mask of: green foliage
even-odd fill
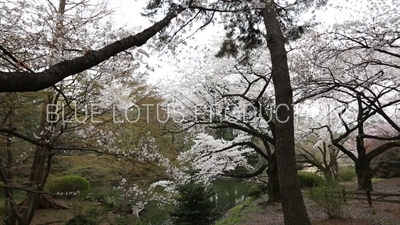
[[[341,187],[336,183],[328,183],[327,185],[314,188],[312,190],[310,194],[310,199],[312,200],[318,205],[322,207],[330,218],[342,218],[344,217],[342,209],[342,206],[345,204],[341,192]]]
[[[0,214],[2,215],[6,215],[8,211],[4,206],[0,206]]]
[[[68,196],[74,196],[67,193],[74,193],[79,191],[80,194],[87,194],[90,190],[90,183],[83,177],[75,175],[67,175],[69,176],[65,176],[49,180],[46,185],[45,190],[51,193],[64,193]]]
[[[76,216],[67,222],[65,225],[94,225],[96,224],[94,220],[91,218],[87,216],[82,215],[78,215]]]
[[[118,225],[124,225],[128,224],[128,220],[130,220],[126,217],[121,215],[117,215],[114,219],[113,223],[111,224]]]
[[[65,224],[72,225],[89,224],[87,225],[96,224],[100,224],[102,220],[103,221],[107,220],[106,212],[109,212],[109,210],[103,207],[97,205],[95,206],[92,204],[85,204],[85,203],[81,201],[77,201],[73,203],[72,204],[72,208],[74,216],[75,217],[70,220]]]
[[[324,179],[316,174],[309,172],[300,171],[298,174],[299,179],[301,188],[308,188],[320,186],[324,184]]]
[[[247,198],[246,200],[232,208],[229,212],[227,217],[222,219],[218,221],[216,221],[215,225],[234,225],[241,224],[241,223],[245,218],[247,213],[252,213],[258,210],[259,210],[259,206],[255,206],[255,204],[250,204],[255,200],[252,198]]]
[[[146,9],[150,10],[154,10],[160,7],[161,7],[161,6],[163,2],[162,0],[152,0],[150,1],[149,1],[146,7]]]
[[[372,178],[371,180],[372,184],[374,184],[384,179],[378,178]]]
[[[351,181],[355,179],[356,178],[356,174],[354,169],[352,168],[340,168],[339,170],[338,177],[340,181]]]
[[[256,186],[252,186],[248,191],[248,192],[247,196],[250,197],[259,198],[263,193],[263,191],[259,188]]]
[[[156,202],[149,202],[146,206],[146,210],[142,211],[140,214],[140,221],[138,221],[138,225],[147,225],[151,224],[155,225],[160,224],[171,224],[171,218],[169,212],[171,209],[172,211],[172,206],[167,204],[161,207],[159,205],[158,207]]]
[[[185,184],[177,188],[180,196],[176,198],[177,203],[173,210],[170,213],[176,225],[206,225],[213,224],[219,214],[218,215],[217,210],[216,203],[210,199],[215,195],[213,190],[209,189],[202,185],[193,183]]]
[[[391,154],[389,155],[394,157],[390,159],[387,159],[387,161],[382,161],[377,163],[373,168],[373,175],[376,177],[383,178],[387,178],[400,177],[400,160],[396,161],[395,160],[400,156]],[[395,152],[397,151],[393,151],[391,152]],[[387,151],[390,152],[392,151]]]
[[[218,52],[215,56],[219,58],[228,57],[230,56],[237,57],[237,56],[239,52],[239,48],[234,41],[234,40],[228,38],[224,40]]]

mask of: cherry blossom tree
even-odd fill
[[[328,29],[324,32],[318,31],[310,34],[312,38],[307,38],[308,43],[313,43],[313,48],[303,50],[304,62],[298,64],[298,75],[295,80],[300,90],[297,101],[301,102],[308,98],[312,99],[321,98],[330,99],[338,106],[336,113],[336,125],[323,124],[314,128],[329,133],[321,139],[328,139],[330,143],[336,147],[350,158],[354,162],[358,179],[359,189],[372,189],[370,164],[372,159],[388,150],[398,146],[399,135],[395,132],[388,136],[384,136],[376,132],[371,125],[379,123],[381,127],[388,127],[392,130],[399,131],[399,122],[395,116],[399,101],[398,96],[398,85],[399,79],[395,75],[398,69],[396,65],[398,58],[396,54],[397,37],[395,29],[390,21],[398,16],[388,4],[379,4],[370,11],[379,11],[379,16],[372,21],[367,18],[362,22],[348,21]],[[373,149],[366,150],[366,143],[372,140],[385,140],[385,142]],[[309,74],[310,69],[314,74]]]
[[[83,136],[92,127],[84,125],[89,121],[106,122],[102,118],[107,110],[97,111],[96,105],[106,104],[101,94],[106,90],[105,84],[113,80],[118,83],[124,77],[121,83],[132,88],[137,88],[136,93],[130,91],[129,95],[135,95],[139,99],[139,92],[144,90],[137,83],[137,78],[125,76],[140,72],[138,61],[133,62],[131,53],[124,54],[110,60],[95,70],[88,70],[68,78],[37,95],[36,101],[42,102],[37,130],[34,136],[25,135],[23,131],[15,126],[1,127],[0,132],[5,133],[8,138],[16,137],[35,145],[35,150],[28,153],[23,162],[32,159],[32,168],[26,187],[15,186],[12,175],[6,171],[19,164],[12,161],[12,154],[9,150],[7,166],[1,168],[1,178],[5,185],[5,190],[9,200],[9,213],[6,219],[10,224],[29,224],[32,219],[37,208],[66,208],[52,199],[43,191],[51,166],[53,156],[65,151],[78,150],[101,152],[90,147],[95,144],[88,142],[90,135]],[[112,34],[108,33],[111,28],[111,22],[100,26],[102,18],[111,13],[102,2],[94,6],[87,1],[72,2],[62,1],[49,1],[45,4],[38,2],[13,1],[8,3],[1,3],[2,7],[16,17],[7,17],[1,25],[3,30],[8,30],[2,38],[1,51],[1,68],[7,71],[27,71],[31,74],[38,70],[43,69],[43,65],[55,63],[56,60],[73,58],[90,50],[89,45],[94,47],[100,43],[106,43],[120,35],[125,35],[124,30],[117,30]],[[22,203],[16,203],[12,193],[15,188],[27,191],[26,197]],[[91,133],[104,140],[114,138],[110,132],[103,130],[97,130],[101,133]],[[14,94],[18,97],[14,104],[21,102],[22,95]],[[25,28],[26,23],[36,24],[29,29]],[[105,35],[93,35],[92,31],[101,32]],[[4,122],[10,124],[6,114]],[[67,133],[71,134],[68,138],[64,137]],[[30,19],[23,20],[24,15]],[[142,98],[146,93],[140,93]],[[101,142],[100,138],[95,143]],[[79,14],[79,18],[74,17]]]
[[[256,60],[251,60],[252,66],[239,64],[237,60],[219,59],[214,59],[212,54],[208,53],[212,50],[207,48],[202,55],[184,60],[180,63],[186,66],[182,69],[178,69],[180,76],[175,88],[168,82],[171,99],[170,107],[180,109],[176,114],[177,119],[183,117],[180,122],[187,128],[193,129],[195,133],[194,144],[190,150],[182,154],[181,158],[187,158],[183,161],[193,162],[189,165],[196,171],[199,178],[205,174],[210,174],[212,179],[222,175],[240,178],[250,178],[258,175],[267,170],[269,202],[273,203],[280,199],[276,165],[275,140],[275,119],[272,105],[273,99],[272,89],[269,85],[271,79],[269,72],[264,71],[263,61],[268,57],[265,51],[254,51],[252,55]],[[223,129],[231,129],[229,138],[223,139],[224,135],[211,137],[213,131],[219,132]],[[255,154],[259,159],[255,169],[247,163],[247,156]],[[238,167],[248,168],[248,173],[238,173],[234,171]],[[193,79],[193,74],[198,79]]]
[[[117,41],[97,50],[94,48],[90,51],[85,51],[83,56],[77,56],[69,58],[58,63],[43,67],[41,72],[30,73],[26,72],[0,72],[0,92],[23,91],[34,91],[48,87],[65,78],[74,74],[82,72],[95,66],[123,51],[135,46],[141,46],[160,31],[163,31],[159,40],[173,42],[169,37],[174,37],[186,29],[187,25],[194,21],[206,21],[199,29],[215,20],[215,13],[224,13],[228,16],[223,19],[227,22],[228,37],[223,47],[233,53],[239,50],[238,46],[243,45],[245,49],[260,47],[260,43],[266,42],[271,55],[272,67],[271,75],[275,88],[275,102],[276,106],[283,104],[289,107],[287,111],[281,111],[279,117],[290,119],[284,123],[276,123],[277,138],[275,143],[279,176],[280,176],[280,187],[283,198],[283,206],[286,224],[310,224],[302,198],[296,174],[294,143],[294,135],[292,99],[292,90],[287,62],[287,54],[285,47],[288,38],[295,38],[303,31],[293,19],[306,9],[317,6],[326,1],[309,1],[296,1],[292,3],[277,1],[186,1],[180,5],[172,1],[150,1],[147,13],[155,18],[162,12],[163,19],[142,32]],[[166,28],[170,21],[176,17],[176,26]],[[178,17],[183,12],[187,13]]]

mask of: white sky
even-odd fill
[[[143,28],[147,27],[151,25],[146,18],[140,17],[140,12],[144,11],[141,9],[145,6],[146,1],[128,0],[109,0],[110,7],[114,8],[115,12],[114,16],[117,22],[122,26],[134,27],[135,26],[142,26]]]
[[[146,6],[146,1],[136,0],[110,0],[110,7],[115,8],[114,19],[120,26],[128,27],[136,27],[141,26],[142,30],[152,25],[147,18],[140,16],[140,14],[143,10],[141,9]],[[149,80],[150,84],[155,84],[159,82],[165,78],[173,76],[175,67],[174,67],[167,63],[173,59],[167,58],[161,58],[157,55],[151,55],[150,61],[154,64],[158,64],[161,68],[156,68],[154,72],[150,73]],[[217,27],[213,26],[209,26],[204,30],[199,32],[194,36],[196,44],[200,45],[207,44],[215,40],[215,36],[221,35],[221,30]]]

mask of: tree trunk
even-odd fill
[[[12,164],[14,163],[12,147],[12,135],[6,135],[6,148],[4,151],[5,155],[0,155],[0,176],[5,186],[10,183],[14,183],[13,176]],[[4,206],[6,211],[3,224],[8,225],[17,225],[16,215],[15,217],[16,212],[13,209],[15,205],[13,188],[4,188],[4,196],[5,202]],[[12,121],[10,116],[9,128],[13,127]],[[6,160],[6,167],[3,163],[3,158],[7,159]]]
[[[372,182],[371,177],[372,179],[372,170],[370,166],[369,167],[369,162],[368,164],[360,163],[360,165],[356,166],[356,172],[357,176],[358,186],[357,190],[365,190],[370,189],[368,190],[373,190]]]
[[[337,159],[337,151],[338,151],[335,146],[331,145],[328,146],[329,152],[329,156],[330,163],[329,161],[330,172],[332,176],[334,181],[338,181],[338,175],[339,167]]]
[[[278,170],[277,165],[276,157],[276,153],[273,153],[268,163],[267,173],[268,177],[267,191],[268,197],[267,205],[269,205],[280,201],[281,199],[279,188]]]
[[[328,169],[321,170],[322,173],[326,181],[326,182],[331,183],[334,181],[334,178],[332,173],[330,169],[331,168],[326,168]]]
[[[22,202],[18,204],[19,212],[23,215],[22,220],[23,221],[19,221],[18,225],[25,224],[30,224],[34,216],[34,213],[36,209],[70,209],[66,206],[65,206],[61,203],[55,200],[48,195],[38,193],[34,193],[32,192],[27,194],[25,198]],[[27,210],[29,211],[24,211]]]
[[[49,174],[50,173],[52,156],[51,150],[46,146],[36,146],[35,155],[33,159],[28,185],[29,184],[28,188],[34,190],[34,192],[27,192],[25,198],[22,202],[12,209],[10,221],[18,221],[18,225],[26,225],[30,224],[34,216],[34,214],[37,208],[46,208],[63,209],[67,208],[47,195],[43,195],[42,193]],[[41,143],[49,143],[51,135],[51,129],[48,129],[48,126],[53,126],[47,122],[47,106],[46,101],[43,103],[42,116],[39,129]],[[51,97],[47,102],[51,103]]]
[[[46,209],[50,208],[55,209],[67,209],[67,207],[56,201],[49,196],[41,193],[32,192],[28,192],[22,202],[18,204],[18,206],[11,215],[18,218],[12,218],[12,220],[18,220],[18,225],[25,224],[30,224],[34,216],[36,209],[42,208]],[[35,153],[35,157],[32,166],[29,182],[31,188],[35,186],[37,187],[34,190],[38,192],[42,192],[48,176],[50,170],[51,164],[51,157],[49,151],[46,147],[42,147],[38,146]],[[19,213],[19,218],[17,217]]]
[[[267,32],[267,42],[271,57],[272,65],[272,78],[275,90],[276,110],[276,147],[278,175],[282,200],[282,205],[285,225],[310,225],[311,223],[307,213],[300,187],[299,181],[297,175],[295,152],[294,129],[293,95],[292,91],[285,47],[285,40],[282,33],[280,25],[277,19],[277,14],[275,10],[275,3],[271,0],[265,1],[266,7],[263,11],[263,16],[264,22]]]
[[[27,203],[27,198],[28,200],[30,196],[28,195],[41,195],[36,197],[40,198],[39,199],[36,208],[37,209],[69,209],[68,207],[64,205],[60,202],[52,198],[48,195],[44,194],[30,193],[28,193],[24,200],[20,203],[19,204],[21,208],[24,208]]]

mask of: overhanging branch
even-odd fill
[[[259,175],[266,170],[267,166],[266,164],[262,164],[257,170],[251,173],[242,173],[240,174],[228,173],[224,175],[227,176],[234,178],[251,178]]]
[[[139,33],[119,40],[96,51],[92,51],[83,56],[61,62],[56,64],[41,72],[32,73],[26,72],[0,72],[0,92],[17,92],[38,91],[49,87],[69,76],[82,72],[95,66],[115,55],[130,48],[141,46],[147,42],[151,38],[164,28],[169,25],[170,21],[176,17],[180,13],[186,9],[181,7],[176,11],[170,14],[158,22]]]

